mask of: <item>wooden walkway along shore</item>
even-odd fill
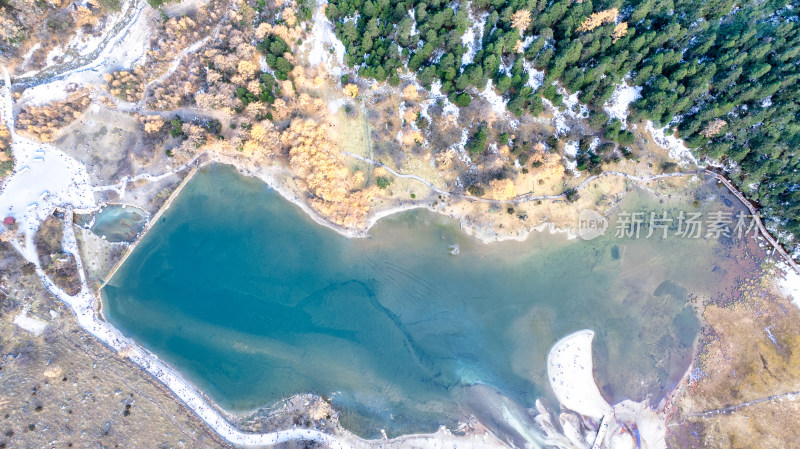
[[[763,224],[757,210],[753,204],[741,194],[726,177],[719,173],[706,169],[705,172],[715,177],[720,182],[725,185],[750,212],[753,217],[763,236],[775,250],[779,252],[787,264],[789,264],[796,272],[800,273],[800,266],[783,247],[780,243],[776,241]]]

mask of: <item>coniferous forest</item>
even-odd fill
[[[326,11],[347,51],[346,62],[362,76],[398,85],[402,71],[411,70],[426,89],[436,81],[454,104],[465,107],[476,92],[490,86],[507,100],[507,108],[515,115],[542,113],[544,98],[557,106],[561,103],[560,85],[590,107],[590,123],[599,127],[615,127],[601,109],[621,81],[642,87],[641,98],[632,104],[629,123],[647,119],[676,133],[705,161],[722,164],[735,184],[781,229],[800,237],[800,173],[796,149],[800,143],[800,24],[798,18],[800,7],[789,1],[677,0],[510,0],[483,0],[448,2],[440,0],[331,0]],[[473,34],[481,45],[473,48],[465,44]],[[543,83],[530,82],[533,73],[543,76]]]

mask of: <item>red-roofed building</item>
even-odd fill
[[[15,220],[14,217],[8,216],[3,220],[3,224],[6,225],[13,225],[15,224]]]

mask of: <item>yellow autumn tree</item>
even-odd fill
[[[260,124],[255,124],[251,129],[250,133],[251,139],[257,142],[262,142],[265,140],[267,133],[264,127]]]
[[[531,22],[531,15],[530,11],[526,10],[519,10],[514,13],[511,17],[511,24],[512,28],[516,29],[522,34],[529,26]]]
[[[159,132],[163,127],[165,123],[165,119],[163,117],[156,115],[151,115],[143,117],[141,120],[144,126],[145,133],[149,134],[153,134]]]
[[[358,87],[354,84],[347,84],[344,88],[344,93],[349,96],[354,98],[358,96],[359,95],[359,91]]]
[[[620,39],[626,35],[628,31],[628,22],[621,22],[615,26],[615,28],[612,34],[613,43],[615,43]]]
[[[410,84],[404,88],[403,93],[403,97],[408,100],[416,100],[418,97],[418,91],[415,85],[414,84]]]
[[[592,14],[584,20],[578,28],[577,31],[581,32],[590,31],[604,24],[615,22],[619,14],[619,10],[616,8],[611,8],[606,10],[600,11]]]
[[[256,72],[260,68],[256,64],[251,61],[247,60],[243,60],[238,62],[237,71],[245,80],[249,80],[253,78]]]
[[[256,154],[259,147],[259,143],[253,140],[248,140],[243,144],[242,149],[243,154],[249,157],[251,157],[255,154]]]
[[[375,189],[351,190],[364,175],[356,175],[351,179],[348,175],[348,170],[342,159],[341,153],[328,137],[326,128],[313,120],[309,119],[296,119],[281,135],[281,141],[284,146],[289,148],[289,160],[291,168],[312,196],[308,203],[323,216],[338,225],[354,228],[363,228],[366,224],[366,219],[370,206],[370,202],[375,193]]]
[[[297,22],[295,13],[293,8],[289,7],[285,7],[282,11],[281,15],[283,19],[289,27],[294,27]]]

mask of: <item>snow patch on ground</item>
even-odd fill
[[[659,129],[655,129],[652,122],[648,121],[645,128],[652,136],[656,144],[664,148],[669,150],[669,157],[680,162],[679,164],[684,165],[689,164],[698,165],[698,162],[690,150],[681,139],[677,138],[673,135],[668,136],[665,134],[667,127]]]
[[[336,37],[332,23],[328,19],[323,12],[324,6],[328,3],[324,0],[318,0],[316,9],[313,15],[313,24],[311,32],[311,37],[301,45],[301,51],[308,51],[308,61],[311,66],[316,66],[322,64],[334,75],[338,76],[344,63],[345,48],[342,42]],[[330,53],[329,49],[333,49],[333,54]]]
[[[259,67],[261,71],[262,72],[269,73],[269,74],[274,76],[274,72],[268,65],[264,56],[260,56],[259,59]]]
[[[119,69],[132,67],[146,56],[146,51],[151,33],[149,18],[156,13],[144,2],[134,2],[128,21],[115,35],[109,37],[107,34],[111,32],[116,22],[129,15],[121,12],[114,21],[110,21],[101,37],[93,38],[92,44],[81,50],[81,54],[87,54],[96,50],[102,42],[107,40],[106,44],[92,61],[82,66],[64,72],[56,78],[69,82],[83,85],[103,83],[102,74],[108,72]],[[21,78],[33,76],[37,72],[29,72],[21,76]]]
[[[507,101],[501,96],[497,94],[493,86],[493,80],[490,79],[487,84],[486,88],[480,92],[481,96],[490,104],[492,110],[498,117],[504,115],[507,110]]]
[[[414,36],[418,35],[418,31],[416,28],[416,23],[415,12],[413,8],[410,8],[408,12],[409,16],[412,20],[410,34],[409,32],[410,37],[414,37]]]
[[[584,118],[588,116],[588,107],[580,103],[578,96],[580,92],[576,92],[570,95],[564,87],[559,87],[558,92],[563,96],[563,103],[566,108],[564,112],[567,115],[574,118]]]
[[[570,127],[566,125],[565,118],[565,114],[553,105],[553,103],[546,99],[542,98],[543,106],[553,111],[553,125],[555,128],[555,132],[556,136],[562,136],[567,135],[571,131]]]
[[[98,36],[85,35],[79,30],[67,46],[73,49],[81,55],[87,55],[97,51],[113,30],[115,26],[119,26],[119,22],[130,20],[129,24],[120,31],[105,47],[96,60],[114,60],[123,67],[128,68],[144,57],[149,40],[151,29],[147,20],[149,15],[156,12],[147,6],[146,13],[142,14],[146,6],[132,0],[129,4],[133,10],[133,14],[129,19],[126,14],[128,8],[122,8],[125,12],[118,14],[114,20],[110,20],[103,31]],[[115,46],[114,40],[118,41]]]
[[[553,124],[556,129],[556,135],[564,136],[570,133],[571,129],[566,123],[566,118],[579,119],[583,119],[588,116],[588,107],[580,103],[578,96],[579,92],[570,94],[563,88],[559,86],[557,90],[562,97],[562,107],[555,107],[553,103],[543,98],[543,105],[549,108],[553,113]]]
[[[567,135],[571,131],[570,127],[566,125],[563,115],[554,113],[554,126],[556,129],[556,136],[562,135],[560,136]],[[542,100],[545,101],[547,100]]]
[[[49,66],[55,63],[55,59],[62,57],[66,54],[64,50],[61,46],[55,46],[46,56],[46,65]]]
[[[47,325],[46,322],[34,316],[28,315],[28,309],[25,308],[15,317],[13,322],[21,328],[38,337],[43,333]]]
[[[599,137],[594,137],[591,142],[589,146],[589,151],[594,152],[596,152],[596,150],[600,145],[601,141]]]
[[[335,114],[341,107],[345,106],[349,102],[347,98],[338,98],[340,99],[333,100],[328,102],[328,107],[329,111],[331,114]]]
[[[578,141],[570,140],[565,143],[564,150],[565,155],[574,158],[578,155],[577,154],[579,147],[579,143]]]
[[[32,244],[32,238],[41,221],[45,219],[56,206],[72,205],[79,209],[96,209],[96,204],[88,173],[82,163],[53,147],[13,134],[13,152],[16,160],[15,169],[0,191],[0,215],[14,217],[19,225],[19,231],[26,235],[25,257],[30,261],[34,261],[36,257],[35,249]]]
[[[60,80],[45,84],[38,85],[27,89],[22,92],[19,102],[28,105],[35,106],[39,106],[53,102],[64,100],[69,96],[71,91],[75,91],[79,88],[78,84],[63,80]]]
[[[638,86],[631,86],[624,82],[617,85],[611,97],[606,103],[603,108],[608,115],[612,118],[619,119],[623,124],[627,124],[627,118],[629,114],[629,105],[641,97],[641,93],[642,87]]]
[[[525,49],[530,45],[537,36],[529,35],[522,40],[522,48]]]
[[[20,136],[14,130],[14,120],[10,112],[14,109],[9,88],[10,80],[5,69],[6,85],[3,89],[2,116],[7,119],[7,124],[11,133],[13,154],[15,159],[14,170],[0,190],[0,215],[14,217],[19,225],[19,233],[25,235],[25,247],[20,250],[28,261],[36,263],[38,259],[33,242],[33,236],[39,225],[52,211],[54,207],[70,205],[79,209],[96,209],[96,204],[88,173],[82,163],[50,145],[40,143],[31,139]]]
[[[461,140],[457,143],[451,146],[452,149],[456,150],[457,153],[461,162],[468,166],[473,167],[474,163],[465,149],[465,145],[467,144],[469,138],[469,134],[466,129],[462,129],[462,133]]]
[[[442,116],[451,115],[457,119],[461,110],[449,100],[441,91],[441,80],[436,80],[431,86],[429,98],[424,101],[422,106],[427,115],[427,108],[434,102],[441,101],[443,109]],[[430,117],[426,116],[426,118],[430,119]]]
[[[23,68],[29,63],[30,59],[35,52],[41,47],[41,43],[37,43],[32,46],[25,54],[23,57],[23,60],[19,67]]]
[[[401,124],[404,120],[404,116],[406,108],[405,103],[402,99],[399,103],[398,108],[398,116],[401,122]]]
[[[782,275],[778,274],[778,287],[782,293],[791,298],[793,304],[800,308],[800,273],[789,267],[784,264],[780,269],[785,273]]]
[[[499,72],[503,73],[504,75],[511,76],[512,65],[502,58],[500,60]]]
[[[531,87],[534,91],[538,89],[543,83],[545,74],[544,71],[537,70],[532,63],[527,60],[523,60],[523,66],[524,70],[529,74],[529,78],[526,84]]]
[[[581,172],[577,168],[577,163],[575,159],[577,155],[579,147],[578,141],[569,140],[565,143],[564,150],[564,154],[563,158],[565,163],[566,170],[572,172],[575,177],[581,177]]]

